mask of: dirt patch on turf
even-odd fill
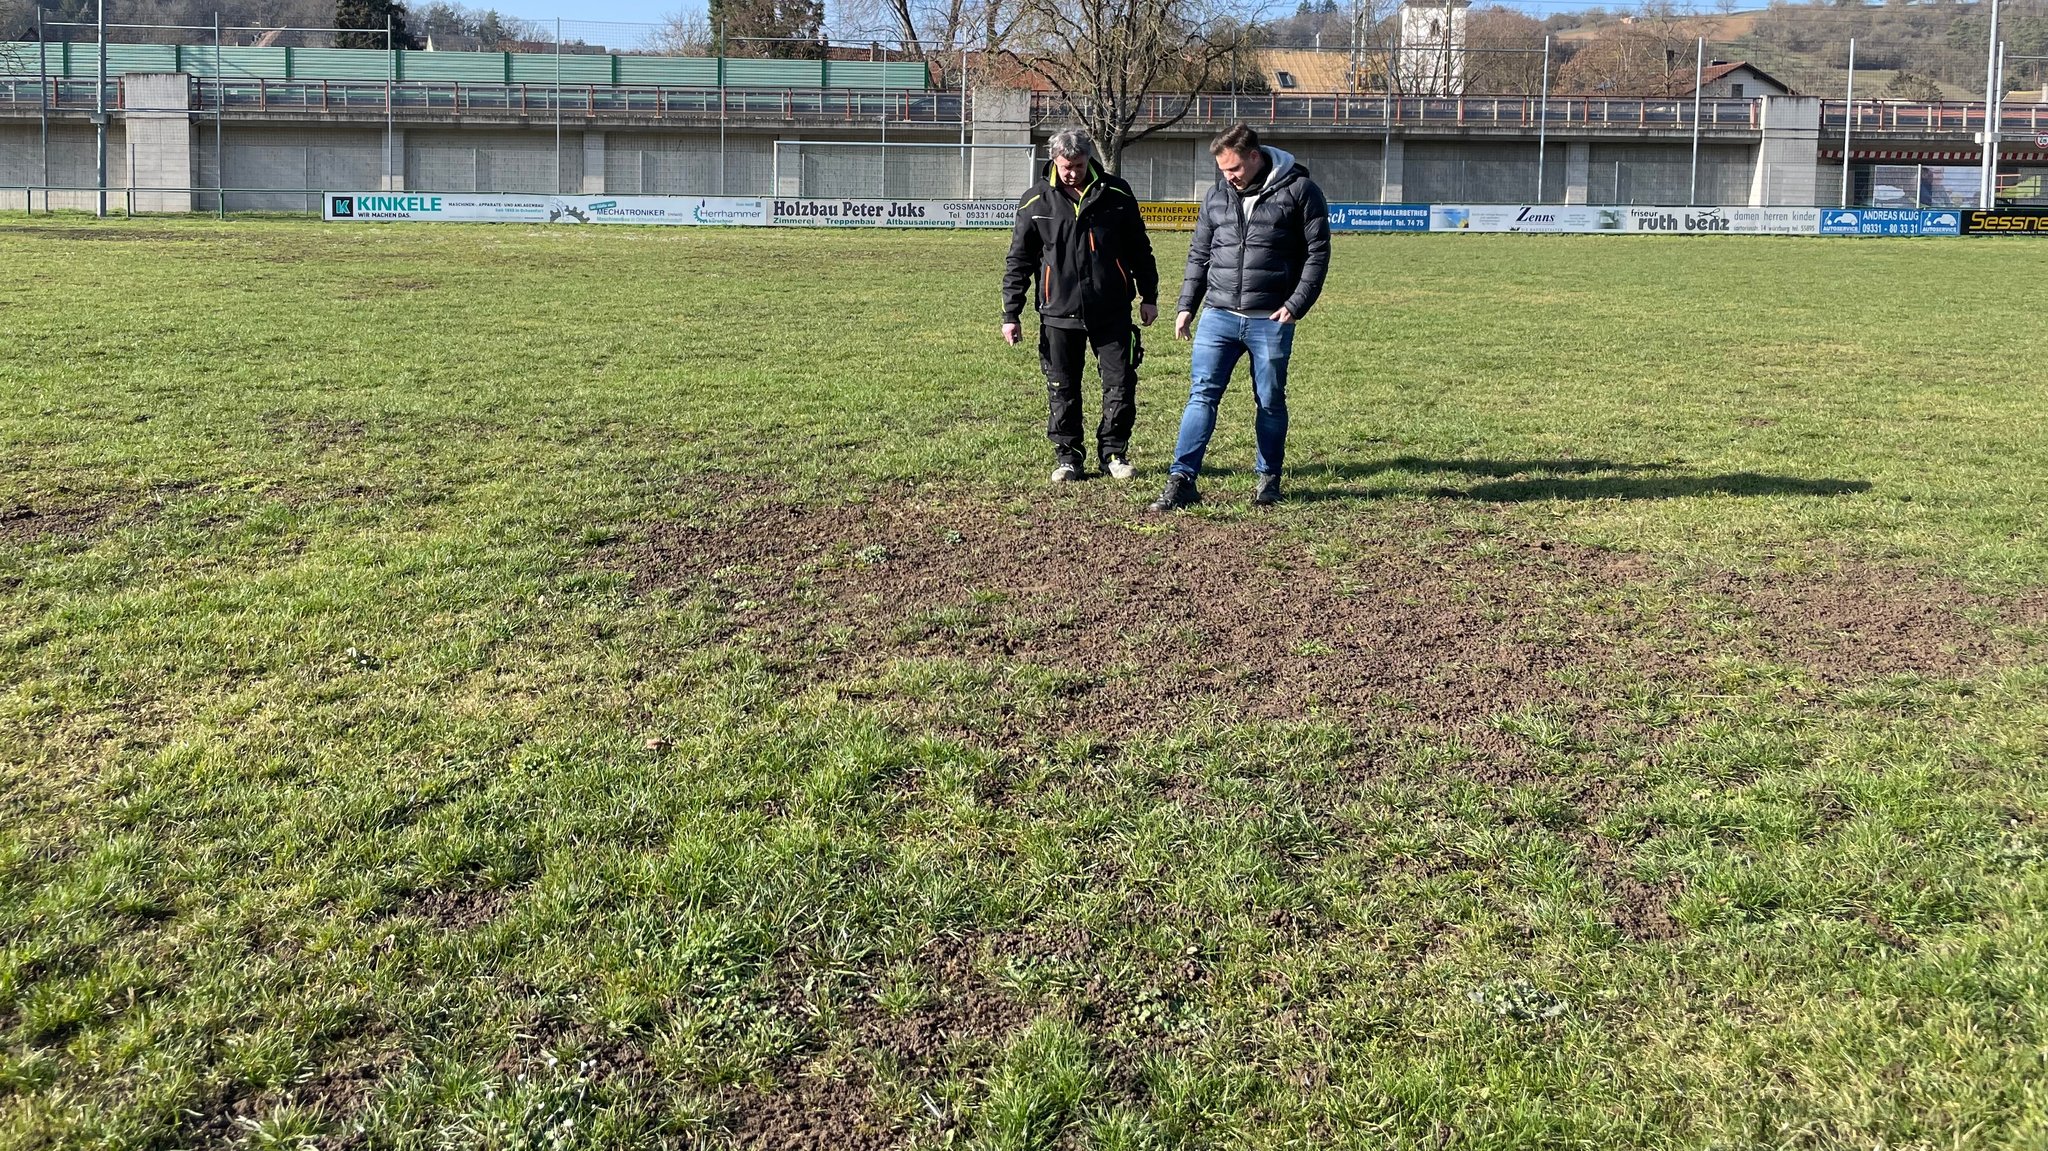
[[[849,1058],[829,1068],[786,1066],[777,1077],[780,1085],[772,1091],[733,1090],[726,1093],[727,1131],[735,1147],[769,1149],[887,1148],[898,1144],[908,1135],[904,1120],[881,1113],[871,1087],[877,1069],[886,1064],[895,1078],[933,1084],[952,1075],[978,1079],[1007,1048],[1011,1035],[1034,1017],[1030,1005],[990,982],[981,969],[999,958],[1034,954],[1024,933],[934,938],[907,965],[919,995],[913,1006],[893,1011],[865,994],[843,1007],[839,1032],[852,1038]],[[930,1116],[948,1123],[941,1111]]]
[[[118,510],[112,501],[100,500],[82,503],[37,506],[23,505],[0,507],[0,547],[25,547],[58,538],[86,540],[102,535]]]
[[[1809,669],[1826,681],[1840,683],[1906,673],[1941,677],[1967,675],[1999,662],[2011,648],[1990,629],[1970,623],[1967,613],[1975,612],[2013,624],[2027,624],[2030,609],[2025,599],[2001,603],[1973,594],[1956,583],[1855,563],[1824,578],[1772,579],[1725,573],[1707,579],[1699,590],[1724,600],[1755,621],[1754,651]]]
[[[862,504],[808,507],[777,504],[647,529],[644,541],[616,549],[641,593],[671,589],[707,603],[725,635],[748,638],[799,675],[845,680],[900,656],[953,656],[984,666],[1053,668],[1059,675],[991,694],[995,707],[1032,697],[1008,726],[1043,733],[1169,729],[1196,715],[1227,720],[1318,718],[1360,727],[1377,721],[1466,732],[1487,751],[1523,747],[1525,738],[1499,732],[1499,717],[1539,712],[1571,715],[1572,684],[1598,683],[1608,672],[1634,679],[1690,681],[1717,654],[1765,658],[1808,668],[1823,679],[1849,681],[1900,671],[1942,676],[1979,670],[2007,653],[1997,636],[1962,613],[1988,605],[1956,588],[1869,569],[1770,581],[1722,575],[1686,588],[1637,559],[1549,541],[1452,534],[1426,546],[1410,531],[1349,539],[1342,559],[1324,563],[1280,521],[1179,516],[1157,520],[1049,503],[1011,509],[882,495]]]
[[[163,241],[168,240],[195,242],[207,238],[203,235],[160,229],[135,229],[114,224],[104,227],[0,225],[0,235],[21,236],[39,239],[120,241]]]
[[[367,438],[368,430],[366,423],[359,419],[341,419],[319,414],[290,411],[273,411],[264,415],[262,423],[265,433],[274,443],[294,445],[313,453],[321,453],[355,445]]]

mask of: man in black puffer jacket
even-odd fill
[[[1025,294],[1036,279],[1035,305],[1039,313],[1041,365],[1050,389],[1048,434],[1056,453],[1055,483],[1082,479],[1084,473],[1081,386],[1085,349],[1094,348],[1103,385],[1102,413],[1097,430],[1098,465],[1115,479],[1130,479],[1129,440],[1134,423],[1138,339],[1129,314],[1133,300],[1140,301],[1140,321],[1149,327],[1157,316],[1158,273],[1138,204],[1127,183],[1099,167],[1091,140],[1079,131],[1058,132],[1048,144],[1052,157],[1042,176],[1021,198],[1002,285],[1002,336],[1008,344],[1019,343]]]
[[[1285,385],[1295,326],[1315,303],[1325,280],[1329,258],[1328,207],[1323,193],[1288,152],[1260,145],[1256,132],[1241,123],[1220,134],[1210,145],[1222,177],[1204,199],[1196,224],[1175,323],[1175,336],[1189,338],[1196,308],[1205,304],[1193,333],[1191,397],[1183,414],[1167,487],[1150,509],[1166,512],[1200,500],[1196,481],[1214,425],[1217,407],[1239,357],[1248,358],[1257,401],[1255,505],[1278,502],[1288,420]]]

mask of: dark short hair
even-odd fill
[[[1239,123],[1230,126],[1213,138],[1209,149],[1212,155],[1219,155],[1226,150],[1242,154],[1258,151],[1261,145],[1257,132],[1247,124]]]

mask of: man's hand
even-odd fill
[[[1006,344],[1015,345],[1019,343],[1021,338],[1021,324],[1014,322],[1006,322],[1001,325],[1001,334]]]
[[[1291,324],[1296,322],[1296,318],[1289,308],[1284,305],[1269,316],[1270,320],[1284,324]]]
[[[1141,325],[1150,327],[1155,321],[1159,312],[1155,303],[1141,303],[1139,309]]]
[[[1189,311],[1179,311],[1176,316],[1174,328],[1174,334],[1177,338],[1185,340],[1191,338],[1191,322],[1193,318],[1193,313]]]

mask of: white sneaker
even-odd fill
[[[1051,483],[1063,483],[1076,482],[1082,478],[1081,468],[1074,464],[1062,463],[1055,468],[1051,475]]]
[[[1104,468],[1109,476],[1117,480],[1128,480],[1134,477],[1135,469],[1125,456],[1110,456]]]

